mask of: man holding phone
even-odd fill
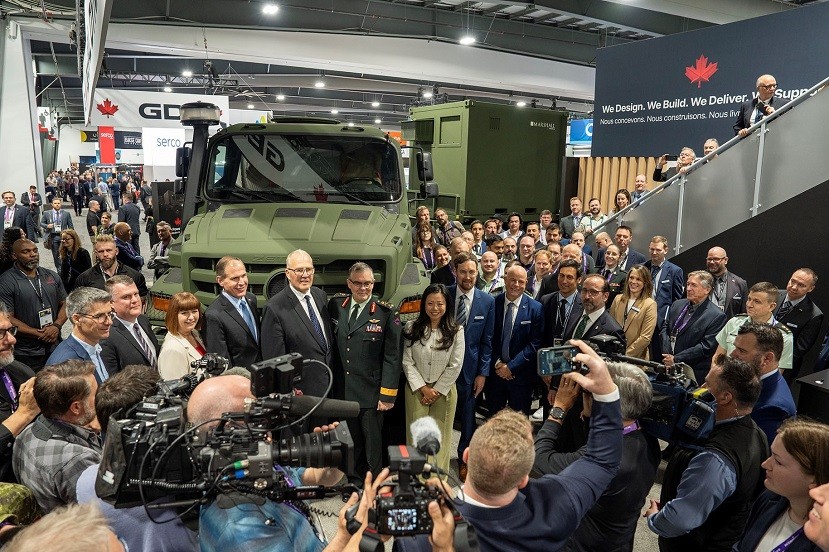
[[[653,173],[652,178],[655,182],[665,182],[677,174],[682,174],[686,172],[688,168],[695,160],[695,152],[689,147],[683,147],[678,156],[670,156],[667,154],[662,155],[657,162],[656,166]],[[675,167],[668,167],[668,161],[676,161]]]

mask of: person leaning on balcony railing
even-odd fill
[[[688,167],[695,161],[696,157],[695,153],[690,147],[684,147],[679,154],[676,167],[670,168],[667,167],[667,154],[662,155],[659,159],[653,173],[652,178],[655,182],[665,182],[677,174],[685,173]]]

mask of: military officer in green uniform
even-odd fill
[[[368,469],[375,475],[382,469],[382,432],[384,412],[392,408],[397,397],[402,365],[402,334],[400,320],[391,305],[381,302],[372,295],[374,280],[373,270],[365,263],[357,262],[350,268],[347,283],[351,296],[339,295],[331,299],[328,307],[332,318],[337,352],[334,356],[334,397],[359,402],[361,408],[358,418],[349,422],[355,446],[355,458],[356,474],[348,474],[350,479],[361,482]]]

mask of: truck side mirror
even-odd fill
[[[421,182],[428,182],[433,180],[434,178],[431,153],[427,152],[419,151],[415,153],[418,177]]]
[[[420,187],[420,194],[424,199],[429,198],[434,198],[438,196],[439,192],[438,185],[433,182],[423,182]]]
[[[190,160],[191,162],[192,149],[185,146],[177,148],[176,153],[176,176],[180,178],[184,178],[188,175]]]

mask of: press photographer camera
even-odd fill
[[[157,394],[148,398],[126,413],[111,417],[96,486],[97,495],[118,508],[141,504],[149,511],[173,506],[190,509],[202,504],[200,523],[202,550],[231,550],[240,538],[234,516],[250,518],[246,504],[263,516],[261,524],[242,523],[244,531],[261,531],[273,538],[273,516],[292,520],[291,525],[300,535],[316,537],[309,521],[311,512],[302,500],[340,494],[350,489],[331,486],[341,481],[342,473],[337,467],[348,469],[353,461],[353,444],[346,423],[334,424],[313,433],[278,439],[279,432],[301,422],[312,413],[332,417],[355,417],[359,408],[356,403],[295,395],[293,389],[308,364],[294,353],[251,366],[251,380],[234,375],[208,379],[197,386],[188,400],[184,395],[170,392],[169,382],[160,385]]]
[[[699,387],[693,377],[693,371],[686,364],[678,363],[670,367],[658,363],[624,355],[625,347],[621,341],[609,335],[599,335],[585,340],[604,360],[629,363],[642,367],[647,374],[653,387],[653,400],[651,408],[640,419],[642,429],[662,440],[688,447],[699,447],[710,434],[714,426],[716,402],[707,390]],[[538,373],[542,376],[557,376],[583,369],[579,364],[571,360],[579,350],[569,344],[556,347],[538,349]]]

